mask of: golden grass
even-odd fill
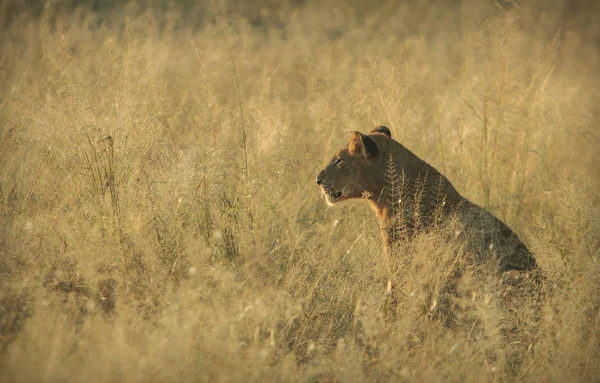
[[[75,6],[69,2],[47,2],[47,6],[28,10],[18,2],[1,4],[0,78],[0,380],[10,382],[51,381],[175,381],[598,381],[600,377],[600,108],[600,23],[592,15],[598,8],[571,10],[568,2],[519,4],[472,1],[395,3],[354,2],[346,7],[314,1],[285,3],[264,0],[251,7],[244,2],[219,2],[211,6],[162,3]],[[319,168],[354,130],[366,131],[379,124],[389,125],[395,138],[447,175],[462,194],[492,211],[512,227],[534,252],[547,281],[543,295],[525,289],[519,275],[498,278],[484,267],[464,272],[454,284],[449,267],[467,257],[463,244],[446,236],[444,228],[421,234],[400,246],[394,259],[386,262],[375,216],[360,200],[327,209],[314,180]]]

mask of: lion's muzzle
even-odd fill
[[[331,206],[340,201],[342,197],[343,193],[341,190],[337,190],[329,185],[328,183],[324,181],[325,175],[325,169],[319,173],[316,179],[317,184],[320,186],[322,193],[326,198],[327,203]]]
[[[318,175],[316,179],[316,183],[320,186],[323,180],[324,175],[324,171],[321,171]]]

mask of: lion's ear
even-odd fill
[[[385,126],[382,125],[375,128],[370,132],[373,133],[380,133],[384,134],[390,138],[391,138],[391,132],[389,128]]]
[[[379,150],[376,143],[368,136],[361,133],[355,130],[350,138],[349,145],[349,149],[350,153],[354,155],[361,154],[367,158],[371,158],[377,155]]]

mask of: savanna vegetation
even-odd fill
[[[189,2],[19,1],[0,1],[0,382],[172,382],[221,381],[349,382],[358,381],[600,381],[600,6],[592,1],[496,1],[460,0],[400,2],[284,0]],[[354,129],[365,132],[378,125],[388,125],[397,140],[444,173],[463,195],[494,213],[511,227],[534,253],[543,278],[533,281],[526,275],[498,275],[490,266],[467,267],[468,249],[443,226],[407,238],[387,260],[374,214],[362,200],[327,208],[314,177]]]

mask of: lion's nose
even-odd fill
[[[321,171],[317,177],[316,180],[316,181],[319,186],[322,182],[323,176],[323,171]]]

